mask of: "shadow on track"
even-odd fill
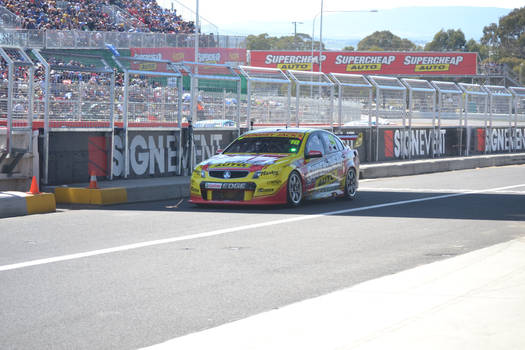
[[[189,203],[187,199],[137,203],[105,206],[57,205],[62,209],[74,209],[131,211],[146,212],[150,211],[163,212],[221,213],[250,214],[315,215],[324,214],[344,210],[356,210],[334,215],[342,216],[391,217],[451,219],[525,221],[525,195],[490,193],[462,194],[457,196],[388,206],[377,208],[372,207],[384,204],[450,195],[455,193],[451,192],[438,193],[434,192],[384,192],[363,190],[359,192],[358,199],[353,201],[341,199],[331,199],[303,202],[299,208],[292,208],[284,205],[276,206],[241,206],[237,205],[225,206],[199,206]]]

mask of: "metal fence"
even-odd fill
[[[435,88],[438,94],[437,105],[438,127],[444,126],[459,125],[460,127],[463,120],[463,92],[455,83],[439,81],[431,81],[431,83]]]
[[[402,83],[408,88],[408,106],[409,128],[413,125],[424,126],[432,125],[432,127],[436,127],[436,91],[429,81],[418,79],[401,79]]]
[[[132,32],[120,32],[69,30],[43,30],[11,29],[5,28],[0,33],[0,46],[57,49],[105,49],[105,44],[111,44],[118,49],[141,48],[186,47],[194,47],[195,39],[193,34],[175,34]],[[211,47],[230,48],[246,48],[246,37],[240,36],[231,36],[208,34],[201,34],[199,40],[199,46],[203,48]]]
[[[292,125],[300,126],[303,125],[327,125],[332,126],[334,121],[333,115],[334,107],[334,88],[335,84],[323,73],[317,72],[299,71],[291,70],[287,72],[294,83],[295,92],[292,88],[292,95],[295,95],[295,104],[292,103]]]
[[[31,133],[32,129],[33,115],[33,100],[35,96],[34,89],[34,64],[24,51],[20,49],[10,48],[0,48],[0,65],[4,75],[0,84],[0,118],[5,118],[7,131],[5,148],[8,153],[25,152],[30,152],[32,149],[32,138],[14,137],[18,133]]]
[[[519,126],[517,125],[524,126],[525,124],[525,87],[510,87],[509,89],[513,95],[513,106],[515,121],[515,127]]]
[[[348,126],[372,126],[371,102],[372,102],[373,87],[363,75],[343,74],[332,73],[328,75],[337,84],[337,97],[338,101],[337,110],[338,121],[339,127]]]
[[[489,126],[511,126],[512,120],[512,110],[513,96],[509,90],[503,86],[485,85],[484,84],[484,88],[489,95]]]
[[[517,130],[519,125],[525,125],[525,88],[494,86],[409,79],[400,80],[393,77],[332,74],[330,78],[322,73],[259,68],[242,66],[238,72],[228,65],[189,62],[175,63],[170,61],[131,57],[112,57],[121,69],[116,73],[102,57],[35,49],[29,52],[12,48],[2,48],[0,52],[3,76],[0,82],[0,126],[6,126],[7,130],[25,132],[31,130],[31,126],[44,129],[44,182],[46,182],[49,131],[80,129],[110,132],[112,143],[115,131],[151,128],[173,129],[182,144],[184,123],[191,121],[194,127],[232,129],[249,128],[252,121],[256,124],[315,126],[327,128],[342,127],[355,127],[376,128],[376,160],[378,160],[379,128],[395,128],[400,136],[401,158],[413,157],[414,140],[413,132],[418,127],[436,126],[438,136],[442,126],[458,126],[468,131],[470,127],[477,128],[477,152],[488,143],[480,144],[484,128],[485,132],[512,133],[513,144],[510,148],[515,149],[520,137]],[[470,141],[471,131],[461,133],[459,147],[463,155],[473,148]],[[29,145],[17,145],[8,142],[2,146],[8,153],[19,148],[30,149]],[[434,155],[442,153],[441,136],[432,140]],[[510,150],[507,146],[498,145],[493,151]],[[240,74],[247,80],[246,91],[242,91],[242,80]],[[425,146],[431,140],[425,134]],[[180,171],[183,159],[178,157]],[[127,137],[122,148],[127,147]]]
[[[230,127],[235,127],[239,130],[241,125],[240,114],[241,82],[241,78],[229,65],[219,64],[212,64],[189,62],[183,62],[179,69],[189,78],[191,82],[189,91],[184,94],[183,101],[183,115],[186,120],[191,120],[194,127],[200,127],[215,126]],[[242,123],[246,124],[245,118]]]
[[[265,68],[244,66],[240,66],[239,69],[242,75],[246,78],[247,84],[247,98],[243,100],[242,106],[246,116],[246,123],[241,123],[242,127],[251,125],[260,126],[270,125],[276,123],[282,125],[289,125],[291,117],[291,82],[284,72],[278,69],[272,68]]]

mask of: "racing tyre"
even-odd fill
[[[293,207],[297,207],[301,204],[303,197],[303,190],[302,181],[300,175],[294,170],[290,175],[288,179],[287,186],[287,200],[289,205]]]
[[[344,197],[351,200],[355,199],[357,197],[358,181],[358,180],[356,172],[354,168],[350,168],[346,174],[344,192]]]

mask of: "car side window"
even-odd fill
[[[338,147],[336,139],[332,134],[325,132],[323,132],[322,135],[326,150],[327,153],[330,153],[338,151]]]
[[[325,153],[323,144],[318,133],[316,133],[309,136],[306,146],[306,153],[310,152],[311,151],[318,151],[322,153],[323,154]]]
[[[339,138],[335,138],[336,140],[337,146],[339,151],[343,151],[345,148],[344,144],[342,142]]]

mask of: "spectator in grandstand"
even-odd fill
[[[58,2],[54,0],[30,0],[29,2],[21,0],[0,0],[0,4],[18,16],[22,18],[22,28],[31,29],[83,30],[96,31],[137,31],[171,33],[192,33],[195,29],[193,22],[185,22],[175,11],[161,8],[155,0],[133,0],[129,1],[117,0],[72,0]],[[109,16],[112,10],[111,5],[120,7],[113,16]],[[127,12],[132,16],[126,16]],[[126,23],[127,19],[132,23]]]

